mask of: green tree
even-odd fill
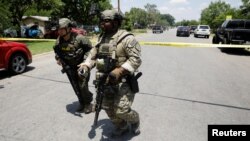
[[[246,19],[250,19],[250,0],[242,0],[243,5],[241,6],[240,7],[240,14],[243,16],[240,16]]]
[[[19,37],[21,33],[20,31],[20,27],[22,19],[22,18],[27,10],[35,4],[38,11],[43,10],[49,10],[53,8],[54,4],[54,0],[1,0],[2,3],[5,3],[5,7],[7,8],[10,13],[9,19],[10,17],[11,19],[11,21],[14,26],[16,26],[16,29],[18,32]]]
[[[156,5],[154,4],[149,4],[149,3],[144,6],[147,12],[147,18],[146,18],[148,22],[149,20],[149,24],[157,24],[158,21],[159,23],[160,18],[160,14],[159,10],[158,10]]]
[[[37,3],[32,3],[32,4],[26,11],[24,14],[24,15],[29,16],[37,15],[40,16],[45,16],[49,17],[53,14],[51,13],[55,13],[55,11],[57,16],[59,12],[59,10],[62,4],[61,0],[53,0],[53,5],[51,5],[51,7],[47,9],[41,9],[43,8],[37,9]]]
[[[131,31],[133,28],[133,21],[132,23],[131,18],[127,18],[130,17],[130,13],[128,12],[126,12],[125,15],[125,20],[123,20],[121,28],[124,29],[129,30],[127,31]]]
[[[62,0],[63,3],[62,8],[60,11],[61,14],[58,15],[61,17],[67,17],[74,20],[79,23],[80,23],[88,24],[92,22],[92,20],[90,20],[94,17],[89,17],[89,13],[92,3],[96,3],[99,4],[100,11],[102,11],[105,9],[111,9],[112,7],[111,3],[110,5],[110,0]]]
[[[168,14],[162,14],[161,17],[161,19],[168,21],[166,22],[169,23],[170,26],[173,26],[175,23],[175,19],[172,15]]]
[[[148,22],[145,17],[147,17],[147,13],[144,9],[136,8],[131,8],[130,12],[125,15],[127,18],[128,19],[132,22],[130,23],[134,25],[136,24],[141,25],[139,26],[146,27],[148,23]]]
[[[5,5],[6,3],[1,2],[0,5],[0,35],[4,34],[3,33],[3,30],[7,28],[8,28],[11,23],[11,20],[9,19],[10,13],[6,7]]]
[[[181,21],[176,23],[176,26],[189,26],[190,25],[190,21],[188,20],[183,20]]]
[[[195,20],[191,20],[190,22],[189,20],[189,25],[199,25],[199,21]]]
[[[219,0],[220,1],[212,2],[211,2],[209,6],[203,10],[202,10],[200,22],[201,24],[205,24],[210,25],[210,27],[214,30],[223,23],[223,22],[226,18],[227,15],[232,15],[234,18],[235,10],[236,9],[232,9],[231,6],[223,1]]]

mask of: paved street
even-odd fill
[[[0,141],[111,141],[129,141],[207,141],[207,126],[210,124],[250,124],[250,54],[244,51],[226,52],[222,52],[216,48],[185,48],[150,46],[142,46],[142,57],[143,63],[139,70],[143,72],[143,76],[139,79],[140,87],[140,91],[136,96],[134,103],[132,107],[140,113],[141,121],[141,135],[134,137],[128,134],[118,139],[110,139],[108,134],[114,128],[103,110],[101,111],[97,129],[92,128],[94,118],[94,114],[86,115],[75,115],[74,110],[78,104],[76,97],[65,74],[61,74],[60,67],[55,63],[53,52],[43,55],[38,55],[33,57],[33,61],[30,65],[27,72],[23,74],[15,76],[8,76],[6,72],[0,70]],[[182,42],[199,43],[211,43],[211,39],[189,37],[175,37],[176,29],[171,29],[161,34],[152,34],[151,32],[135,37],[140,41]],[[90,81],[90,91],[96,92],[92,83],[94,76],[94,69]]]

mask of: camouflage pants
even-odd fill
[[[111,120],[115,127],[120,128],[124,127],[127,123],[132,123],[130,124],[137,123],[139,120],[139,115],[136,111],[131,109],[132,104],[134,99],[135,93],[132,92],[130,87],[128,83],[120,83],[119,85],[115,86],[106,87],[104,91],[104,97],[102,106]]]

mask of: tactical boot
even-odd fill
[[[95,111],[95,105],[90,103],[90,104],[85,105],[83,111],[85,114],[88,114]]]
[[[81,113],[84,111],[84,106],[80,104],[79,105],[76,110],[76,112]]]
[[[114,138],[115,138],[123,135],[128,132],[129,132],[129,126],[127,125],[121,128],[116,128],[113,132],[112,130],[111,137]]]
[[[131,124],[131,129],[132,133],[136,136],[140,134],[140,121],[139,121],[136,123]]]

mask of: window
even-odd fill
[[[200,26],[200,29],[209,29],[209,27],[207,26]]]
[[[227,28],[233,28],[231,29],[240,28],[244,28],[244,21],[230,21],[228,24]]]
[[[246,29],[250,29],[250,21],[246,21],[245,26]]]
[[[229,21],[227,19],[222,25],[222,27],[226,27],[226,26]]]

